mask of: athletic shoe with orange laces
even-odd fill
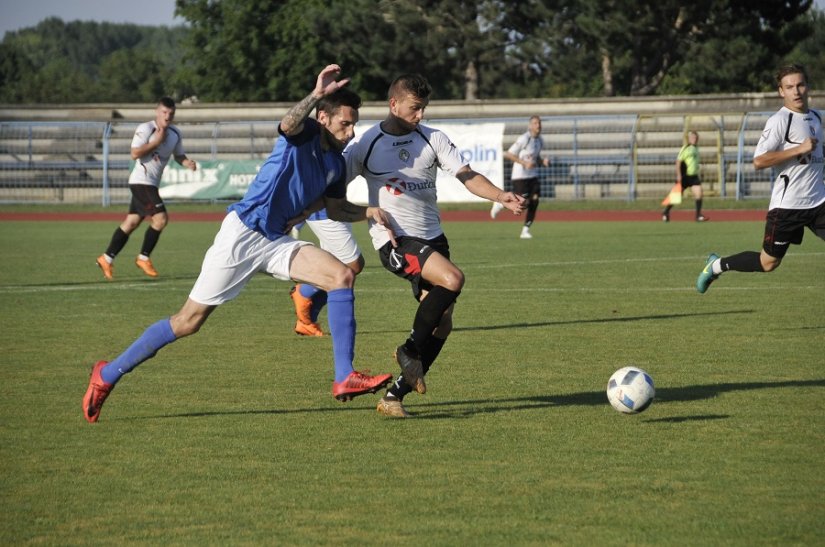
[[[293,301],[297,318],[300,323],[309,324],[313,323],[311,315],[312,300],[300,294],[300,284],[293,286],[290,290],[290,295]]]
[[[341,402],[346,402],[357,396],[369,393],[375,393],[389,383],[392,379],[391,374],[383,374],[371,376],[365,372],[352,371],[344,381],[340,382],[333,382],[332,391],[334,397]]]
[[[396,418],[407,418],[411,416],[404,408],[400,399],[393,397],[383,396],[380,400],[377,406],[377,412],[385,416]]]
[[[82,405],[84,417],[89,423],[93,423],[98,420],[102,405],[115,385],[104,382],[100,375],[101,369],[109,362],[105,361],[100,361],[92,366],[89,385],[83,399]]]
[[[109,280],[113,280],[113,264],[107,261],[105,255],[101,255],[96,259],[96,263],[102,271],[105,279]]]
[[[298,320],[295,325],[294,332],[299,335],[306,336],[311,336],[320,337],[325,336],[319,324],[317,323],[303,323],[302,321]]]
[[[135,261],[136,266],[144,272],[148,276],[153,277],[157,277],[158,273],[153,266],[153,265],[150,259],[143,260],[137,257]]]
[[[402,375],[406,383],[418,393],[421,394],[426,394],[426,385],[424,381],[423,365],[418,355],[415,355],[408,351],[404,345],[400,345],[395,351],[394,356],[402,371]]]

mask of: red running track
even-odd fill
[[[587,211],[539,211],[535,221],[575,222],[612,221],[622,221],[661,222],[661,211],[599,210]],[[125,216],[125,212],[92,212],[88,213],[78,212],[0,212],[0,221],[121,221]],[[491,220],[488,211],[443,211],[441,216],[444,221],[522,222],[524,216],[518,217],[503,210],[495,220]],[[766,210],[738,210],[709,210],[703,211],[709,220],[715,222],[744,221],[764,221]],[[171,221],[191,221],[220,222],[224,216],[224,212],[175,212],[173,207],[169,213]],[[694,218],[692,210],[678,211],[671,211],[671,222],[692,222]]]

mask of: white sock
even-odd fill
[[[721,263],[721,259],[716,259],[712,264],[711,268],[714,275],[718,275],[722,273]]]
[[[143,254],[139,254],[138,257],[139,260],[148,261],[149,259],[149,257]]]

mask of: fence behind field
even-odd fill
[[[706,194],[735,199],[763,198],[770,196],[772,170],[754,171],[751,162],[752,152],[769,113],[754,112],[739,114],[542,116],[545,152],[551,160],[550,166],[539,169],[543,197],[557,200],[658,198],[665,194],[675,180],[675,159],[689,129],[700,133],[701,175]],[[137,123],[124,121],[102,122],[0,121],[0,203],[124,203],[128,201],[129,149]],[[194,160],[265,160],[277,139],[276,123],[270,120],[191,123],[177,123],[183,134],[187,155]],[[527,127],[527,117],[511,118],[448,120],[452,123],[478,124],[495,121],[504,123],[503,148],[508,148]],[[511,163],[504,161],[504,184],[509,190]],[[425,123],[437,127],[440,120],[434,119]]]

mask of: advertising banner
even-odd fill
[[[240,199],[257,173],[264,160],[215,160],[197,161],[198,169],[193,171],[183,168],[172,159],[167,166],[161,179],[160,194],[163,199],[182,199],[205,200]],[[440,123],[433,126],[445,132],[474,170],[484,175],[502,189],[504,180],[502,148],[504,123]],[[454,177],[439,170],[436,181],[439,202],[461,202],[484,201],[471,193]],[[347,194],[349,201],[366,205],[368,197],[366,182],[361,176],[350,182]],[[356,129],[359,133],[364,131],[371,125],[359,124]]]
[[[262,160],[202,161],[196,161],[198,170],[194,171],[182,167],[176,161],[171,160],[164,171],[160,186],[160,194],[163,199],[191,199],[196,200],[229,199],[237,199],[242,197],[259,170]]]

